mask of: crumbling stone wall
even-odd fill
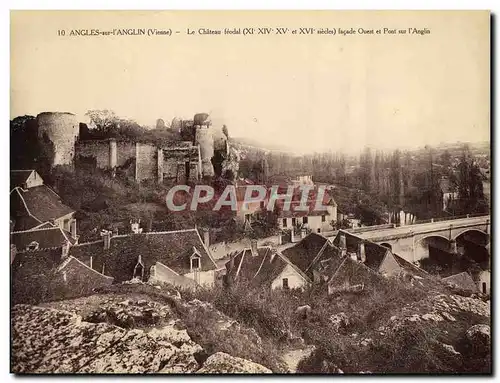
[[[78,137],[79,131],[79,124],[74,114],[57,112],[43,112],[36,117],[38,128],[38,137],[42,147],[41,151],[51,155],[49,159],[50,166],[61,165],[73,165],[75,150],[75,143]]]
[[[76,160],[76,164],[78,168],[80,162],[83,157],[88,158],[94,158],[96,162],[96,167],[100,169],[107,169],[109,166],[110,155],[109,148],[109,141],[105,140],[88,140],[84,141],[78,141],[75,146]]]
[[[150,144],[140,143],[136,143],[136,181],[139,182],[146,180],[157,180],[158,171],[157,156],[158,151],[156,146]]]
[[[135,158],[136,154],[136,145],[134,142],[122,141],[118,141],[117,144],[117,166],[122,166],[129,161],[131,158]]]
[[[196,135],[195,142],[200,146],[200,150],[202,166],[202,172],[203,176],[214,176],[214,168],[212,162],[212,158],[214,155],[214,143],[212,131],[209,127],[201,126],[196,126]]]

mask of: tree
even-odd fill
[[[86,114],[95,127],[98,133],[106,134],[110,133],[117,126],[118,120],[117,116],[113,111],[109,110],[89,110]]]
[[[471,155],[468,147],[464,147],[462,156],[458,168],[459,172],[458,183],[459,209],[462,214],[476,213],[485,213],[488,209],[488,205],[485,199],[483,188],[482,177],[480,169]]]

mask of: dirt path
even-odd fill
[[[290,350],[283,355],[283,359],[287,365],[290,373],[297,373],[297,367],[300,361],[304,358],[309,356],[314,350],[314,346],[307,346],[301,349],[296,349]]]

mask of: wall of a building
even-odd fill
[[[54,224],[62,229],[67,231],[70,232],[71,228],[71,223],[74,219],[74,212],[54,220]]]
[[[490,271],[484,271],[480,272],[479,278],[477,284],[478,290],[483,293],[483,283],[487,284],[486,285],[486,294],[490,294],[491,292],[491,275]]]
[[[189,273],[182,275],[187,278],[191,279],[196,282],[200,285],[206,287],[213,287],[215,283],[215,270],[211,270],[207,271],[193,273]]]
[[[332,220],[331,216],[327,215],[325,217],[325,222],[322,222],[322,216],[309,216],[307,220],[309,222],[305,225],[315,233],[318,233],[318,228],[321,231],[319,232],[330,231],[333,229],[329,222]],[[278,218],[278,225],[280,229],[288,229],[292,228],[292,218],[286,218],[286,228],[283,222],[284,218]],[[302,224],[304,218],[300,217],[296,219],[296,225]]]
[[[196,283],[192,280],[183,276],[177,274],[167,267],[160,263],[156,263],[151,271],[149,281],[153,283],[156,282],[166,283],[170,284],[174,286],[186,288],[192,288],[196,286]]]
[[[29,188],[43,185],[43,180],[41,176],[35,171],[31,173],[26,182],[26,187]]]
[[[305,288],[307,285],[306,281],[296,272],[292,266],[287,265],[283,271],[279,274],[271,284],[271,288],[274,289],[283,288],[283,279],[286,278],[288,279],[288,285],[290,289],[297,288]]]

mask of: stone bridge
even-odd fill
[[[461,251],[467,242],[477,246],[485,247],[490,243],[491,223],[490,214],[485,216],[455,219],[396,227],[385,227],[361,230],[348,230],[358,236],[389,248],[396,254],[411,262],[417,261],[421,259],[429,257],[429,247],[433,247],[454,254]]]

